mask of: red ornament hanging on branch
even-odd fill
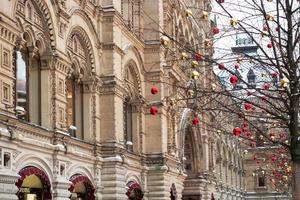
[[[234,65],[235,69],[239,69],[240,65],[237,63]]]
[[[272,78],[277,78],[277,74],[278,76],[277,72],[272,72],[271,74]]]
[[[241,135],[241,128],[237,127],[236,126],[233,130],[233,134],[238,137]]]
[[[212,31],[214,35],[219,34],[220,31],[218,27],[213,27]]]
[[[205,56],[200,53],[196,53],[194,56],[197,61],[203,60],[204,57]]]
[[[198,124],[199,126],[200,121],[198,117],[196,116],[195,116],[192,121],[193,125],[197,126]]]
[[[151,115],[156,115],[158,112],[158,108],[155,106],[151,106],[150,111]]]
[[[230,82],[232,85],[236,85],[238,82],[238,77],[234,75],[232,75],[230,79]]]
[[[264,84],[264,90],[269,90],[271,86],[269,83],[265,83],[267,84]]]
[[[250,141],[249,143],[250,147],[254,147],[255,143],[254,141]]]
[[[151,93],[154,95],[158,93],[158,88],[156,87],[152,87],[151,89]]]
[[[277,161],[277,156],[276,155],[272,155],[271,160],[273,162]]]
[[[246,134],[247,137],[249,137],[253,134],[249,131],[247,131]]]
[[[250,110],[252,107],[253,106],[249,103],[245,103],[244,107],[246,111],[247,110]]]
[[[224,70],[225,68],[225,64],[222,63],[218,65],[218,66],[220,70]]]
[[[267,46],[268,48],[272,48],[273,47],[272,43],[268,43]]]
[[[224,0],[217,0],[219,4],[220,3],[224,3],[226,1]]]

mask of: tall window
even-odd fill
[[[136,34],[140,35],[141,27],[141,22],[142,24],[141,17],[141,4],[140,0],[122,0],[122,4],[121,2],[122,8],[122,15],[125,22],[128,26],[129,28],[133,29],[133,30]]]
[[[28,120],[29,116],[28,115],[28,66],[28,58],[28,51],[26,51],[23,55],[20,51],[16,51],[16,62],[17,66],[16,85],[16,107],[18,112],[17,115],[20,119],[27,120]]]
[[[82,84],[78,83],[76,79],[73,77],[69,79],[68,79],[66,84],[67,88],[67,110],[66,108],[67,124],[68,128],[70,128],[71,134],[72,136],[77,137],[81,139],[84,139],[83,132],[84,128],[83,119],[83,88]]]
[[[29,47],[23,49],[20,51],[16,51],[16,106],[17,114],[18,118],[37,124],[41,125],[41,106],[40,101],[41,95],[40,97],[41,91],[41,82],[40,77],[41,73],[40,66],[40,60],[39,55],[35,53],[34,55],[28,51]]]
[[[133,151],[133,145],[130,144],[133,143],[133,106],[131,102],[130,103],[130,98],[126,97],[128,98],[125,98],[123,106],[124,112],[124,133],[126,145],[128,150]]]
[[[258,183],[257,181],[258,187],[265,187],[266,185],[265,181],[265,177],[263,173],[261,171],[258,175],[258,181],[257,179]]]

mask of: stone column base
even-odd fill
[[[0,199],[3,200],[18,200],[17,193],[18,192],[18,188],[15,184],[20,177],[18,174],[5,173],[1,172],[0,175]]]
[[[71,194],[68,190],[71,184],[71,182],[64,178],[58,178],[54,180],[52,184],[53,188],[53,200],[70,200],[70,196]]]

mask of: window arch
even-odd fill
[[[67,114],[67,125],[71,130],[70,129],[72,137],[77,137],[83,139],[84,135],[84,130],[83,103],[83,86],[80,80],[78,75],[76,79],[76,74],[74,73],[67,79],[66,83],[67,93],[66,91],[67,103],[67,110],[66,108]]]
[[[138,112],[140,103],[141,103],[140,98],[140,91],[139,86],[138,75],[136,71],[135,70],[135,63],[130,62],[125,68],[124,75],[124,86],[125,86],[123,102],[123,121],[124,137],[124,141],[128,151],[134,152],[138,152],[139,150],[139,137],[140,123],[139,123],[141,119],[140,112]]]
[[[142,4],[140,0],[122,0],[121,5],[121,13],[125,22],[130,29],[134,29],[133,30],[137,35],[141,36],[142,19],[141,12]]]
[[[94,59],[91,42],[87,34],[81,27],[78,26],[73,28],[70,34],[67,39],[67,53],[69,57],[72,64],[69,69],[68,75],[65,80],[66,88],[66,102],[65,106],[66,120],[66,126],[69,130],[70,134],[74,137],[84,140],[93,140],[93,131],[91,122],[92,122],[91,118],[92,114],[91,107],[91,100],[93,97],[94,93],[90,86],[94,79]]]
[[[123,112],[124,120],[124,138],[126,142],[127,150],[132,151],[133,151],[133,111],[134,107],[132,103],[132,99],[128,96],[124,98],[123,104],[123,108],[124,114]]]
[[[15,52],[16,66],[16,110],[18,118],[27,121],[37,124],[41,125],[41,104],[40,100],[41,90],[41,66],[40,53],[43,50],[37,47],[41,47],[33,44],[31,36],[26,32],[23,35],[23,39],[24,45],[18,47]]]

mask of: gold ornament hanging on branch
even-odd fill
[[[234,27],[238,24],[238,20],[236,18],[232,18],[231,20],[230,18],[230,24],[233,28]]]

